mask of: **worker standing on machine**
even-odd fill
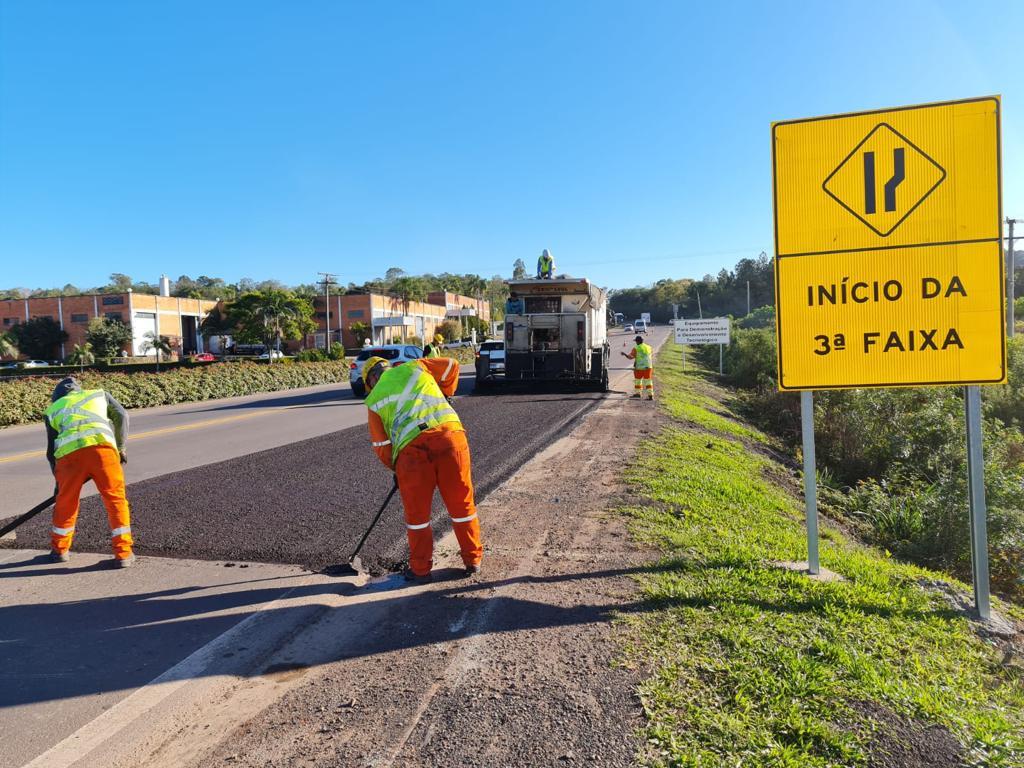
[[[439,490],[452,521],[467,576],[479,573],[483,551],[471,476],[470,452],[463,425],[449,401],[458,386],[459,363],[451,358],[421,359],[393,367],[383,358],[371,357],[363,365],[363,379],[368,393],[366,399],[371,443],[382,463],[395,472],[403,504],[410,552],[409,565],[404,574],[405,580],[425,583],[431,580],[433,541],[430,518],[435,487]]]
[[[444,349],[444,336],[438,332],[434,337],[433,342],[427,344],[423,350],[423,357],[428,358],[437,358],[442,357]]]
[[[632,397],[640,400],[642,390],[649,390],[649,400],[654,400],[653,374],[653,350],[644,340],[642,336],[638,335],[635,338],[635,347],[629,354],[621,353],[625,358],[633,360],[634,366],[634,375],[635,391]]]
[[[553,257],[548,249],[544,249],[537,262],[537,278],[542,279],[552,279],[555,267]]]
[[[79,494],[85,482],[92,479],[107,510],[115,566],[123,568],[134,566],[133,542],[122,464],[127,462],[125,446],[129,423],[128,414],[118,401],[103,389],[83,390],[76,379],[69,377],[59,381],[52,394],[51,404],[44,413],[47,435],[47,456],[57,484],[56,499],[52,520],[50,557],[55,562],[68,562],[80,505]]]

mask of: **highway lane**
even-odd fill
[[[352,584],[287,565],[240,562],[244,559],[297,563],[314,569],[344,560],[388,488],[390,477],[369,449],[364,428],[365,410],[346,390],[279,394],[252,399],[269,409],[268,401],[285,396],[282,414],[209,425],[204,420],[233,414],[227,401],[146,412],[148,429],[205,423],[200,429],[160,433],[137,443],[159,455],[186,433],[192,442],[212,442],[231,456],[204,467],[192,467],[131,483],[129,490],[141,558],[138,568],[125,571],[110,569],[106,521],[96,499],[85,500],[70,564],[49,564],[35,558],[48,548],[48,514],[24,527],[15,549],[0,550],[0,730],[11,736],[0,753],[0,768],[15,768],[61,742],[74,760],[89,747],[88,733],[110,734],[130,720],[200,693],[221,678],[253,675],[326,604],[349,599]],[[472,441],[475,483],[481,497],[596,404],[600,395],[584,393],[573,395],[527,395],[456,398]],[[299,440],[249,454],[220,432],[276,425],[276,419],[303,418]],[[404,552],[404,527],[395,502],[368,547],[379,568],[395,564]],[[612,336],[613,398],[633,389],[628,364],[618,353],[630,347],[628,336]],[[653,328],[650,342],[656,346],[668,336],[668,328]],[[341,418],[356,419],[354,428],[336,429]],[[445,528],[443,515],[434,519],[436,536]],[[482,520],[486,548],[488,520]]]

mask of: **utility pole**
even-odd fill
[[[330,331],[330,304],[329,300],[330,296],[329,290],[331,285],[336,283],[336,279],[337,275],[331,273],[321,272],[316,273],[322,277],[321,283],[324,287],[325,295],[325,321],[326,325],[325,338],[325,352],[329,353],[331,348]],[[339,321],[339,329],[340,327],[340,319]]]
[[[745,313],[749,316],[751,312],[750,301],[750,282],[749,279],[746,283],[747,312]]]
[[[1014,246],[1014,226],[1018,220],[1007,217],[1006,222],[1008,226],[1007,269],[1007,338],[1013,338],[1015,326],[1014,306],[1015,296],[1015,269]]]

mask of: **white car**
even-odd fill
[[[18,367],[24,368],[28,368],[51,367],[52,363],[42,360],[29,359],[18,363]]]
[[[264,360],[275,359],[281,359],[285,357],[285,355],[283,352],[276,350],[271,350],[268,352],[266,352],[258,356],[258,359]]]
[[[487,355],[489,359],[489,369],[491,373],[505,373],[505,341],[484,341],[476,355],[477,359],[483,354]]]
[[[363,363],[371,357],[380,357],[390,362],[392,366],[400,365],[406,362],[423,358],[422,348],[413,345],[403,344],[393,344],[367,347],[362,349],[350,366],[350,383],[353,393],[357,397],[365,397],[366,392],[362,376]]]
[[[648,330],[648,326],[647,322],[642,319],[637,319],[633,324],[635,332],[643,334],[646,334]]]
[[[624,327],[623,331],[626,333],[633,333],[634,331],[634,327],[632,323],[627,323]]]

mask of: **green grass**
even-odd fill
[[[1024,685],[1019,671],[1001,667],[997,650],[974,635],[968,622],[916,582],[941,576],[897,562],[832,531],[822,542],[822,564],[847,580],[825,584],[773,566],[771,562],[806,559],[801,503],[770,479],[784,470],[742,441],[763,442],[756,431],[725,417],[699,372],[684,373],[667,358],[679,357],[679,348],[670,346],[658,362],[662,403],[675,422],[643,445],[627,478],[645,503],[627,510],[635,536],[662,549],[664,561],[641,578],[646,608],[622,619],[628,626],[624,663],[648,673],[639,691],[647,717],[643,763],[660,766],[866,766],[871,727],[850,705],[865,701],[947,728],[966,747],[971,765],[1024,766]]]

